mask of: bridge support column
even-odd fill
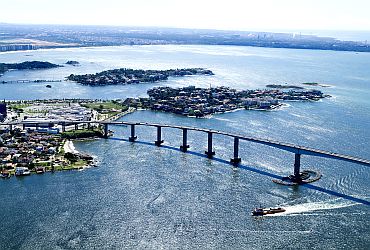
[[[108,124],[104,124],[104,138],[108,138]]]
[[[129,138],[130,143],[131,142],[135,142],[135,141],[137,138],[137,136],[135,136],[135,125],[133,124],[131,124],[131,136]]]
[[[189,145],[187,143],[187,135],[188,129],[184,128],[182,129],[183,131],[183,142],[181,146],[180,145],[180,150],[183,152],[187,152],[187,150],[189,147]]]
[[[12,131],[13,129],[13,125],[9,125],[9,130]]]
[[[211,159],[215,155],[215,151],[214,153],[212,145],[213,139],[213,133],[211,132],[207,132],[208,134],[208,144],[207,151],[205,151],[205,153],[207,156],[207,157]]]
[[[165,141],[161,139],[161,127],[159,126],[157,126],[157,140],[155,141],[155,145],[157,146],[161,146],[161,144]]]
[[[241,162],[241,157],[240,159],[238,154],[239,152],[239,139],[238,137],[234,137],[234,157],[230,160],[233,165],[236,166]]]
[[[35,125],[37,131],[39,128],[39,124],[37,123]]]
[[[87,123],[87,129],[90,130],[91,128],[91,124],[89,123]]]
[[[65,122],[63,122],[62,125],[62,132],[65,132],[66,131]]]
[[[295,180],[299,180],[301,178],[300,175],[300,164],[301,154],[297,153],[295,153],[294,171],[294,178]]]
[[[26,128],[26,124],[23,124],[23,130],[27,129]]]
[[[76,122],[75,126],[75,130],[78,130],[78,124]]]

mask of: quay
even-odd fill
[[[313,156],[339,160],[361,165],[370,166],[370,160],[364,159],[357,157],[320,150],[288,143],[237,134],[216,130],[201,128],[174,125],[139,122],[111,121],[58,121],[53,123],[62,126],[62,131],[65,131],[66,125],[73,126],[77,129],[79,124],[90,126],[92,124],[99,125],[103,128],[104,138],[108,138],[110,132],[109,127],[111,125],[122,125],[130,127],[130,132],[129,141],[134,143],[137,139],[136,130],[135,131],[136,126],[144,126],[156,128],[157,134],[154,143],[156,146],[160,146],[165,142],[162,138],[162,128],[168,128],[177,129],[182,131],[182,142],[179,149],[183,152],[186,152],[190,146],[187,140],[189,131],[194,131],[207,133],[207,149],[204,154],[211,159],[215,155],[215,151],[213,149],[213,135],[215,134],[233,138],[233,157],[229,160],[236,168],[242,159],[239,156],[239,145],[241,140],[252,142],[280,149],[294,154],[293,174],[291,180],[296,183],[301,183],[301,159],[302,155]],[[31,127],[38,128],[40,124],[33,122],[16,122],[0,123],[3,126],[8,126],[11,131],[15,125],[20,125],[24,127],[22,128]]]

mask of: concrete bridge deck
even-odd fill
[[[370,160],[364,159],[358,157],[335,153],[323,150],[310,148],[289,143],[254,137],[231,133],[217,130],[202,128],[184,126],[152,123],[140,122],[112,121],[52,121],[53,124],[57,124],[62,126],[73,125],[77,128],[79,124],[95,124],[102,125],[104,128],[105,137],[108,136],[108,125],[114,125],[118,126],[123,125],[131,127],[131,135],[128,139],[133,142],[136,140],[135,129],[136,126],[140,126],[157,127],[157,139],[154,143],[159,147],[163,142],[161,137],[162,133],[162,128],[169,128],[178,129],[183,131],[183,141],[180,149],[184,152],[186,152],[189,145],[187,145],[187,131],[194,131],[203,132],[208,134],[208,147],[205,153],[211,158],[216,153],[212,150],[213,134],[221,135],[234,138],[234,156],[231,160],[236,166],[241,160],[238,155],[239,147],[239,140],[248,141],[269,146],[290,152],[295,154],[294,171],[294,176],[299,177],[300,171],[300,159],[301,155],[307,155],[327,158],[339,160],[353,163],[368,166],[370,166]],[[17,122],[1,123],[0,125],[6,125],[11,127],[16,125],[31,126],[37,127],[40,123],[22,121],[24,122]]]

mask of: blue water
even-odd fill
[[[369,167],[309,156],[302,157],[303,168],[318,169],[324,177],[311,185],[292,188],[274,184],[271,180],[276,177],[291,174],[294,155],[280,150],[245,142],[241,142],[242,165],[236,170],[227,163],[232,154],[232,139],[220,136],[214,137],[216,160],[209,160],[202,155],[206,147],[206,134],[189,132],[190,152],[185,154],[178,150],[181,140],[181,130],[163,129],[164,147],[154,147],[155,128],[137,127],[138,143],[126,142],[130,131],[127,127],[110,127],[116,134],[111,139],[75,143],[76,149],[96,155],[99,167],[77,172],[63,172],[0,181],[1,202],[0,229],[0,249],[87,249],[92,248],[207,249],[290,249],[365,249],[370,246],[369,211]],[[71,73],[94,73],[102,70],[121,67],[153,69],[165,69],[177,67],[205,67],[214,71],[215,76],[198,76],[172,79],[159,83],[124,86],[90,87],[68,82],[54,83],[51,89],[45,88],[44,84],[0,84],[0,99],[93,98],[112,99],[146,95],[146,90],[154,86],[177,86],[194,85],[204,87],[224,85],[239,89],[262,88],[267,84],[297,83],[314,80],[332,86],[319,89],[333,97],[317,102],[302,103],[294,101],[280,110],[270,112],[244,111],[215,115],[207,119],[195,119],[159,112],[139,111],[122,118],[122,120],[177,124],[215,129],[287,142],[370,159],[370,74],[369,70],[370,54],[365,53],[277,49],[224,46],[172,46],[137,46],[46,50],[0,54],[0,62],[17,62],[27,60],[41,60],[62,64],[69,60],[78,60],[82,65],[78,67],[68,66],[58,69],[7,72],[0,80],[39,79],[62,79]],[[288,212],[281,215],[257,219],[250,216],[250,210],[260,204],[267,206],[284,206]]]

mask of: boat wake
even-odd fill
[[[340,198],[337,199],[335,199],[326,201],[316,202],[306,203],[288,206],[282,204],[282,206],[286,211],[282,213],[270,215],[268,216],[285,216],[290,215],[288,216],[300,215],[302,214],[325,210],[330,210],[348,207],[353,206],[359,204],[354,202],[348,201],[346,201]]]

